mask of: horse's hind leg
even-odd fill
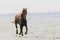
[[[17,23],[15,21],[16,30],[16,34],[18,34],[18,30]]]

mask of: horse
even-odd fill
[[[18,29],[17,24],[19,24],[20,28],[20,33],[18,34],[23,36],[23,26],[25,26],[26,30],[25,34],[27,34],[28,29],[27,25],[27,21],[26,17],[27,13],[27,8],[23,8],[22,13],[20,15],[16,15],[15,18],[14,22],[15,21],[16,33],[17,35],[18,33]]]

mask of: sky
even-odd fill
[[[60,0],[0,0],[0,15],[2,12],[2,14],[15,13],[21,13],[21,12],[23,8],[27,8],[29,14],[30,13],[39,13],[52,12],[60,12]]]

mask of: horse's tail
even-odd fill
[[[15,24],[15,21],[13,21],[11,22]]]

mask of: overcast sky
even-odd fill
[[[33,13],[38,13],[51,12],[60,12],[60,0],[0,0],[0,14],[3,13],[20,13],[23,7],[26,7],[28,10],[28,12]]]

